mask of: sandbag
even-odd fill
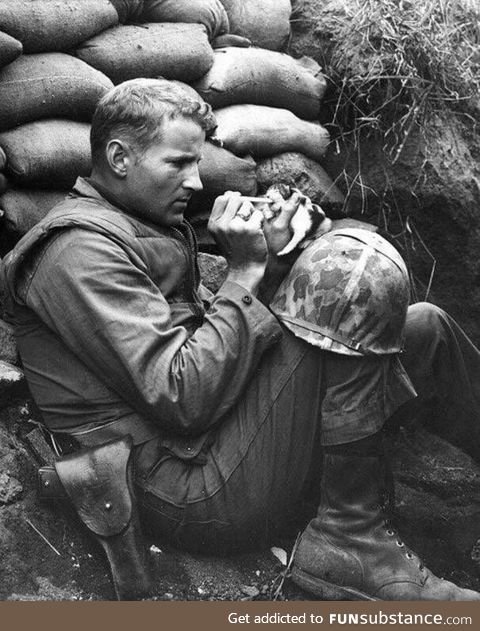
[[[116,9],[121,23],[141,21],[144,5],[144,0],[110,0]]]
[[[238,191],[245,195],[255,195],[257,189],[256,182],[256,162],[251,158],[240,158],[223,148],[216,146],[210,142],[206,142],[203,151],[203,158],[199,164],[199,168],[200,178],[204,187],[204,192],[214,196],[222,195],[226,190]]]
[[[256,173],[259,192],[264,194],[271,185],[281,183],[297,188],[310,198],[314,202],[322,206],[323,210],[331,217],[340,214],[343,208],[344,196],[321,165],[300,153],[287,152],[258,161]]]
[[[143,25],[123,25],[109,29],[86,42],[76,50],[76,55],[84,61],[105,74],[115,83],[138,77],[155,77],[162,76],[167,79],[174,78],[189,83],[199,78],[209,70],[213,63],[214,54],[208,40],[206,28],[199,24],[168,23],[158,24],[151,23]]]
[[[314,160],[318,161],[323,157],[329,142],[329,134],[323,127],[312,122],[302,120],[286,109],[276,108],[258,105],[245,104],[228,106],[215,111],[218,126],[214,134],[225,148],[240,156],[251,155],[256,158],[267,157],[286,152],[301,152]]]
[[[23,45],[25,53],[66,50],[73,47],[105,29],[118,24],[119,18],[117,11],[109,0],[0,0],[0,29],[19,40]]]
[[[202,24],[206,27],[210,39],[228,32],[229,28],[228,16],[220,0],[144,0],[144,9],[142,15],[142,19],[146,22],[171,22],[198,23]]]
[[[320,103],[326,89],[326,82],[319,65],[313,60],[297,60],[286,54],[258,48],[239,48],[231,47],[215,51],[214,64],[207,74],[194,84],[195,89],[214,109],[234,104],[248,103],[278,107],[288,109],[301,118],[308,119],[318,118],[320,111]]]
[[[0,144],[3,148],[7,156],[7,164],[6,173],[14,183],[18,184],[43,188],[68,188],[73,185],[78,175],[88,176],[91,166],[89,136],[90,124],[60,119],[47,119],[42,121],[37,121],[0,133]]]
[[[250,39],[255,46],[273,50],[284,50],[288,43],[290,35],[290,17],[292,9],[290,0],[221,0],[229,18],[230,32]]]
[[[6,155],[1,146],[0,149],[0,172],[4,170],[6,163]]]
[[[0,71],[0,131],[31,121],[43,118],[61,117],[76,120],[90,120],[96,105],[101,96],[113,86],[110,79],[81,60],[62,53],[43,53],[22,56]]]
[[[23,48],[21,42],[7,34],[0,31],[0,68],[10,63],[22,54]]]
[[[3,222],[5,231],[12,237],[19,238],[22,236],[44,217],[50,209],[66,197],[68,191],[61,191],[11,188],[0,197],[0,207],[4,212]]]

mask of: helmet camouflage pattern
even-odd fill
[[[334,352],[347,355],[388,354],[397,353],[402,349],[405,323],[410,294],[409,279],[405,263],[396,249],[378,234],[364,229],[351,228],[334,230],[321,236],[310,244],[300,255],[278,289],[270,305],[271,309],[289,330],[312,345]]]

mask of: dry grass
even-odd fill
[[[324,70],[333,87],[325,106],[330,105],[326,118],[333,137],[356,157],[356,170],[343,171],[336,182],[346,194],[345,208],[349,207],[350,197],[354,202],[353,213],[371,212],[372,205],[379,210],[379,224],[401,246],[411,269],[410,255],[420,251],[430,263],[430,271],[417,298],[428,298],[437,262],[412,222],[406,219],[390,179],[409,139],[422,137],[428,141],[429,123],[439,113],[439,119],[454,115],[475,126],[480,120],[480,0],[296,0],[298,22],[293,27],[314,33],[322,53]],[[374,188],[364,176],[361,145],[366,136],[373,136],[383,144],[383,161],[379,167],[384,171],[383,188],[379,180]],[[416,182],[412,182],[411,196],[416,199],[416,189],[428,178],[423,163]],[[302,11],[302,2],[309,5],[309,12]]]
[[[468,115],[478,111],[480,95],[480,0],[334,0],[321,4],[321,30],[328,35],[329,52],[325,71],[336,87],[333,123],[338,126],[341,134],[382,132],[393,161],[397,157],[413,126],[420,124],[434,110],[444,108]]]

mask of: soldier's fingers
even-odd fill
[[[228,204],[230,203],[232,199],[238,199],[242,195],[238,192],[230,191],[226,191],[224,194],[216,198],[210,215],[209,222],[209,227],[210,224],[214,225],[225,216]]]
[[[234,216],[239,217],[245,221],[248,221],[252,215],[252,214],[254,210],[253,205],[249,202],[245,200],[241,203],[241,204],[239,208],[237,210]]]
[[[262,212],[259,210],[254,208],[248,223],[250,227],[254,229],[261,230],[263,225],[264,220],[264,216]]]
[[[224,213],[222,217],[222,223],[229,224],[234,218],[242,208],[241,215],[246,216],[250,216],[252,207],[251,203],[242,199],[241,194],[236,192],[228,195],[227,202]]]

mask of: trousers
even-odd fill
[[[401,356],[378,358],[343,356],[320,350],[286,333],[282,342],[266,354],[238,403],[206,437],[201,452],[189,454],[188,437],[182,454],[170,452],[167,442],[153,439],[135,449],[135,484],[143,521],[147,530],[160,538],[186,550],[205,553],[217,553],[256,547],[267,542],[296,509],[307,488],[320,485],[322,447],[355,441],[377,432],[392,419],[402,416],[426,416],[430,428],[476,457],[480,457],[480,352],[451,317],[439,308],[428,303],[417,303],[408,309],[405,348]]]

